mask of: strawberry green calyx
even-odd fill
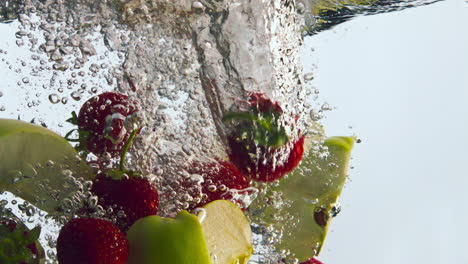
[[[74,148],[78,151],[86,151],[86,142],[90,135],[90,132],[81,130],[80,130],[76,128],[71,130],[63,137],[68,141],[71,142],[78,142],[77,146]],[[72,111],[71,114],[73,116],[65,121],[68,122],[72,124],[73,125],[78,126],[78,117],[75,111]],[[69,137],[75,132],[78,132],[78,138],[73,138]]]
[[[280,113],[274,111],[262,112],[258,112],[255,107],[253,113],[246,112],[230,113],[226,114],[223,119],[223,123],[234,120],[238,121],[245,122],[245,126],[241,124],[239,134],[243,137],[254,140],[256,144],[263,146],[277,148],[281,147],[289,141],[289,139],[283,126],[278,124]]]
[[[273,102],[263,96],[265,95],[256,93],[251,95],[248,101],[251,110],[247,112],[233,112],[226,114],[223,118],[223,122],[236,121],[240,122],[237,132],[244,139],[253,140],[255,144],[266,147],[278,148],[284,146],[289,140],[285,130],[284,126],[280,124],[280,118],[283,113],[282,109],[277,102]]]
[[[15,264],[20,263],[33,264],[40,263],[40,259],[43,255],[43,250],[38,241],[42,227],[38,226],[30,230],[22,223],[18,220],[14,220],[10,218],[2,217],[0,219],[0,263],[5,264]]]

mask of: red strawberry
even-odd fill
[[[128,257],[128,242],[125,236],[116,225],[106,220],[94,218],[74,218],[61,228],[57,241],[57,257],[60,264],[125,264]]]
[[[314,258],[312,258],[304,262],[299,263],[301,264],[323,264],[323,263]]]
[[[128,101],[128,96],[112,92],[106,92],[90,99],[84,103],[80,110],[78,117],[75,116],[69,121],[78,125],[80,148],[91,152],[97,155],[107,152],[116,157],[121,151],[131,132],[125,128],[125,122],[133,122],[132,116],[137,110],[135,104]]]
[[[41,230],[40,226],[30,230],[18,219],[4,217],[0,217],[0,263],[18,263],[22,264],[31,263],[39,263],[44,254],[43,250],[38,241]]]
[[[233,132],[227,136],[229,151],[229,158],[243,174],[254,180],[262,182],[269,182],[277,180],[281,178],[294,169],[301,161],[304,150],[303,146],[304,142],[304,135],[294,141],[290,140],[286,134],[284,126],[278,122],[283,112],[277,101],[274,103],[260,94],[251,94],[249,102],[250,108],[250,112],[228,114],[222,119],[226,122],[231,121],[238,121]]]
[[[226,200],[230,200],[238,204],[242,208],[246,207],[241,201],[237,200],[236,201],[232,191],[238,191],[242,194],[242,191],[250,186],[249,180],[243,176],[233,164],[223,161],[218,162],[206,163],[193,163],[187,171],[191,174],[197,174],[203,176],[204,181],[201,184],[201,190],[203,197],[200,201],[195,203],[190,206],[189,211],[207,204],[212,201],[221,199]]]
[[[131,177],[122,177],[123,172],[117,171],[111,171],[106,174],[102,173],[97,176],[94,180],[91,192],[99,197],[99,204],[105,208],[112,207],[114,214],[121,210],[125,213],[125,217],[117,217],[117,225],[122,229],[125,233],[134,222],[143,217],[156,214],[158,209],[159,202],[159,198],[157,190],[147,179],[131,175],[136,173],[127,172]]]

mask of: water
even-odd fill
[[[243,101],[250,92],[261,92],[281,104],[285,113],[283,123],[288,125],[288,135],[296,138],[298,131],[316,132],[311,126],[311,120],[318,121],[330,107],[317,99],[317,90],[307,83],[313,78],[310,73],[304,74],[299,53],[304,36],[317,33],[358,14],[369,14],[392,11],[428,3],[424,2],[386,1],[357,5],[340,2],[327,2],[327,12],[313,13],[318,3],[311,1],[176,1],[129,1],[53,0],[33,1],[2,1],[0,8],[1,31],[12,37],[0,45],[2,62],[11,76],[0,89],[2,116],[43,123],[64,135],[72,127],[64,121],[89,98],[104,91],[114,90],[126,94],[141,107],[138,116],[143,128],[132,152],[129,167],[140,171],[154,182],[162,198],[159,215],[171,216],[188,205],[192,197],[186,195],[191,191],[179,188],[185,176],[183,165],[190,161],[205,160],[209,157],[226,157],[226,136],[232,128],[222,123],[221,119],[228,111],[240,111],[246,106],[235,102]],[[252,224],[255,235],[256,255],[251,259],[263,263],[273,263],[286,256],[285,252],[277,252],[273,244],[279,240],[281,232],[257,223]],[[43,234],[53,241],[57,234],[57,228],[51,219],[37,222],[56,227]],[[44,246],[51,262],[54,258],[54,247],[52,241]],[[258,184],[253,186],[260,194],[266,194],[266,185]],[[80,193],[78,203],[91,198],[85,191]],[[271,199],[280,208],[284,201]],[[71,200],[70,211],[76,208]],[[59,217],[58,222],[67,220]]]

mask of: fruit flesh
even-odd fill
[[[211,258],[213,264],[247,264],[253,251],[252,240],[252,235],[249,221],[242,211],[234,204],[225,200],[218,200],[210,203],[203,207],[203,210],[198,214]]]
[[[329,154],[325,157],[319,157],[313,153],[303,160],[302,171],[296,171],[291,176],[279,185],[285,199],[292,201],[289,213],[294,214],[298,217],[296,226],[286,226],[282,242],[279,247],[290,249],[295,256],[301,260],[305,260],[319,253],[325,239],[331,219],[332,211],[343,188],[347,175],[347,171],[352,147],[355,139],[351,137],[333,137],[328,139],[323,143],[328,149]]]
[[[64,139],[59,135],[45,128],[22,121],[7,119],[0,119],[0,159],[2,162],[0,169],[0,192],[7,191],[12,193],[33,204],[40,209],[49,212],[57,210],[64,199],[78,189],[67,175],[71,172],[74,177],[81,177],[84,179],[91,179],[89,167],[85,163],[77,158],[77,153],[73,147]]]

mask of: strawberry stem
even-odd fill
[[[122,151],[120,156],[119,169],[120,171],[124,171],[125,169],[125,165],[124,167],[126,153],[127,153],[135,138],[139,130],[139,128],[138,128],[134,130],[133,130],[129,138],[125,144]]]

